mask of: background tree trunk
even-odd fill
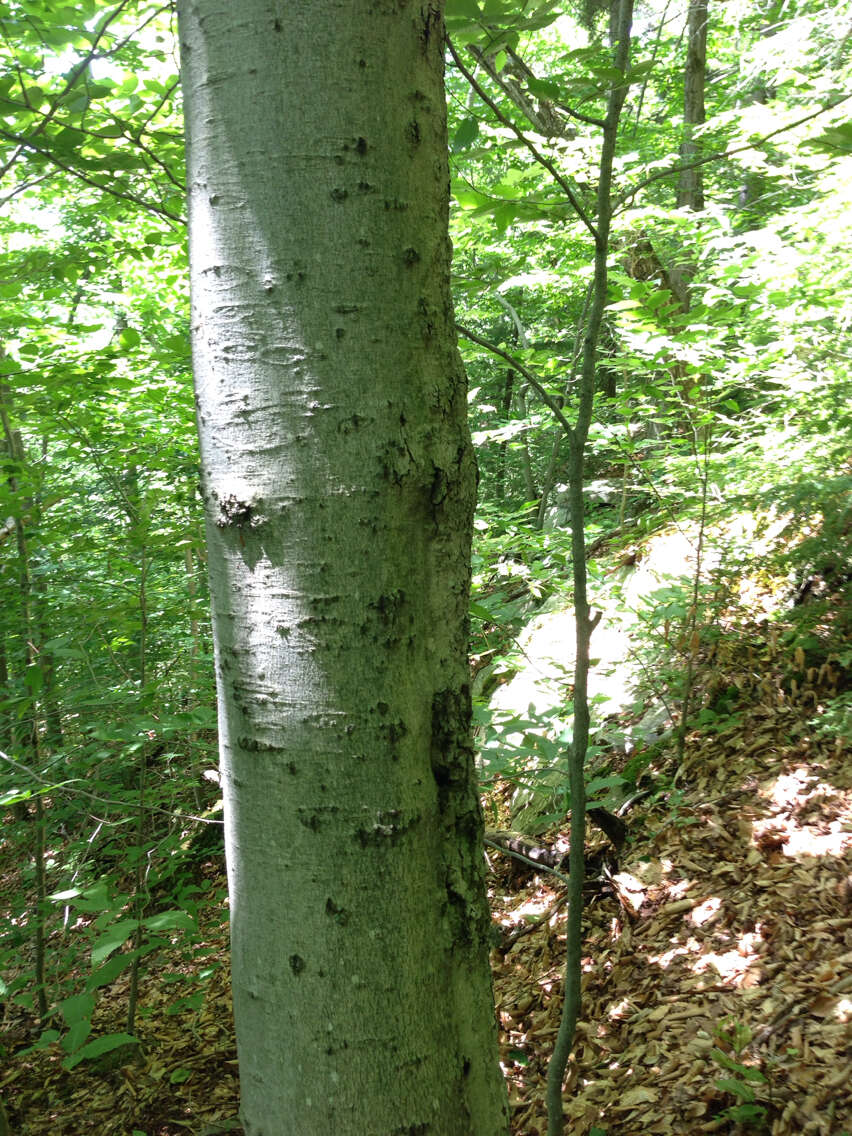
[[[470,531],[476,479],[466,420],[465,378],[456,348],[450,292],[442,14],[433,4],[317,3],[274,0],[181,0],[179,14],[188,130],[194,361],[215,637],[232,929],[234,1000],[246,1133],[490,1135],[507,1131],[506,1108],[497,1059],[487,954],[489,923],[482,878],[481,819],[468,734],[470,710],[466,653]]]
[[[701,144],[693,137],[693,127],[705,123],[705,90],[708,6],[707,0],[690,0],[688,15],[688,30],[687,55],[684,73],[684,135],[680,150],[681,161],[687,165],[701,159]],[[677,193],[677,204],[679,208],[687,207],[700,212],[704,207],[703,178],[703,166],[693,166],[680,172]]]

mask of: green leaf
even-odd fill
[[[36,1043],[28,1048],[18,1051],[16,1056],[20,1057],[38,1051],[48,1048],[52,1044],[60,1038],[60,1031],[53,1029],[43,1031]]]
[[[624,779],[622,775],[617,774],[607,776],[595,777],[589,781],[586,787],[587,794],[591,797],[602,789],[610,788],[624,784]],[[593,806],[597,802],[591,801],[588,803]]]
[[[725,1078],[715,1082],[716,1087],[721,1091],[729,1093],[736,1096],[740,1099],[747,1102],[753,1102],[755,1098],[753,1090],[746,1084],[738,1080]]]
[[[175,929],[196,930],[196,923],[185,910],[176,909],[159,913],[143,920],[143,924],[148,930],[158,931],[169,929]]]
[[[563,94],[563,90],[560,84],[550,80],[546,80],[530,77],[527,80],[527,85],[530,91],[537,96],[552,99],[557,99]]]
[[[133,328],[123,328],[119,335],[119,342],[121,347],[129,349],[139,346],[141,339],[139,332]]]
[[[89,1043],[70,1057],[65,1059],[62,1064],[65,1069],[71,1069],[84,1060],[91,1060],[125,1045],[138,1045],[138,1039],[125,1033],[116,1033],[99,1038]]]
[[[97,965],[105,959],[115,950],[124,944],[134,932],[137,926],[137,920],[125,919],[115,923],[93,944],[91,953],[92,965]]]
[[[180,1084],[185,1082],[192,1076],[192,1071],[185,1068],[176,1068],[171,1074],[169,1080],[170,1084]]]
[[[65,1052],[71,1054],[79,1049],[91,1032],[92,1028],[90,1020],[86,1019],[82,1019],[73,1023],[66,1035],[61,1039],[61,1045]]]
[[[83,1019],[90,1019],[95,1003],[95,997],[89,993],[85,993],[72,996],[61,1002],[58,1007],[66,1024],[71,1026]]]
[[[109,895],[108,886],[105,882],[101,882],[85,890],[71,889],[53,894],[47,897],[58,902],[70,901],[74,907],[85,912],[91,912],[107,910],[111,908],[114,902]]]
[[[457,153],[464,150],[469,147],[474,140],[478,137],[480,126],[479,122],[476,118],[468,117],[461,122],[454,135],[452,141],[452,150]]]
[[[607,83],[620,83],[624,78],[623,73],[617,68],[610,66],[600,66],[596,67],[592,67],[588,70],[594,77]]]
[[[725,1115],[732,1120],[740,1124],[752,1125],[759,1124],[766,1118],[767,1112],[766,1107],[760,1104],[749,1103],[732,1107],[726,1111]],[[840,1136],[845,1136],[842,1132]]]
[[[826,130],[821,134],[803,143],[807,147],[831,153],[852,153],[852,121],[847,121]]]
[[[30,799],[32,792],[28,789],[12,790],[0,795],[0,807],[6,806]]]
[[[94,990],[110,983],[132,963],[135,952],[123,954],[111,958],[90,975],[86,984],[88,990]]]
[[[189,351],[189,339],[184,335],[172,335],[166,337],[163,341],[163,346],[168,350],[177,354],[188,355]]]
[[[470,603],[469,609],[471,615],[487,622],[493,622],[494,618],[493,613],[489,611],[489,609],[483,605],[474,601]]]

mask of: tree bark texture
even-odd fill
[[[681,161],[686,164],[698,161],[701,157],[701,143],[694,138],[693,127],[705,123],[705,91],[708,7],[707,0],[690,0],[687,21],[687,55],[684,73],[684,133],[680,151]],[[677,196],[677,207],[700,211],[704,209],[703,166],[698,165],[683,169],[679,177]]]
[[[492,1136],[508,1129],[497,1055],[487,951],[489,924],[482,876],[481,819],[469,740],[470,703],[466,655],[470,533],[476,474],[466,421],[466,383],[456,345],[449,288],[448,179],[440,4],[424,0],[181,0],[178,5],[188,137],[193,353],[214,624],[231,916],[234,1001],[245,1129],[249,1136],[403,1136]]]

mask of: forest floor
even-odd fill
[[[566,1131],[579,1136],[769,1132],[774,1136],[850,1136],[852,1126],[852,756],[812,738],[800,705],[765,699],[726,733],[692,740],[679,781],[682,797],[632,815],[632,834],[615,873],[592,885],[588,900],[583,983],[584,1006],[565,1096]],[[495,957],[494,968],[503,1062],[508,1078],[515,1136],[542,1136],[546,1132],[544,1076],[560,1016],[564,914],[560,913]],[[530,879],[523,888],[506,886],[507,868],[495,888],[494,913],[506,929],[550,907],[557,894],[545,876]]]
[[[769,1132],[774,1136],[850,1136],[852,1132],[852,756],[810,725],[823,688],[838,678],[825,666],[798,685],[782,681],[772,643],[743,640],[723,665],[749,678],[741,712],[721,732],[688,738],[684,761],[676,777],[663,751],[651,772],[663,789],[650,794],[627,815],[629,837],[618,862],[589,879],[584,952],[584,1007],[565,1094],[566,1132],[576,1136]],[[59,1045],[20,1056],[40,1032],[31,1015],[7,1002],[0,1024],[0,1088],[14,1136],[203,1136],[242,1131],[237,1122],[238,1081],[228,979],[225,886],[219,855],[200,866],[203,892],[202,942],[158,954],[142,979],[136,1030],[144,1050],[123,1064],[115,1054],[65,1070]],[[502,1061],[508,1083],[514,1136],[542,1136],[546,1131],[544,1078],[560,1015],[565,908],[528,927],[558,901],[562,885],[549,875],[528,873],[511,858],[489,851],[492,912],[503,946],[492,955]],[[102,992],[93,1024],[97,1034],[123,1030],[127,1003],[127,973]],[[565,849],[568,830],[551,830],[539,842]],[[0,877],[0,907],[7,889],[22,886],[17,872]],[[589,860],[607,844],[603,835],[590,830]]]

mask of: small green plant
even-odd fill
[[[718,1118],[759,1129],[765,1126],[768,1118],[768,1107],[757,1099],[756,1086],[767,1085],[767,1078],[759,1069],[744,1063],[743,1056],[752,1038],[752,1032],[748,1025],[727,1018],[714,1032],[719,1044],[710,1051],[710,1058],[729,1075],[715,1081],[716,1088],[736,1099],[737,1103],[731,1105],[718,1114]]]

